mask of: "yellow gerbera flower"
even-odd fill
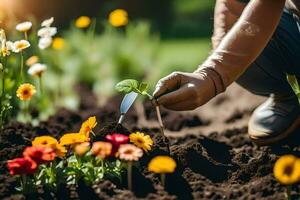
[[[112,26],[116,27],[125,26],[128,22],[128,14],[125,10],[121,9],[117,9],[113,11],[109,14],[109,22]]]
[[[86,120],[86,121],[82,123],[79,133],[84,135],[89,138],[90,131],[91,133],[94,127],[95,128],[97,124],[96,117],[94,116],[90,117]]]
[[[168,156],[157,156],[153,158],[148,165],[148,170],[153,172],[156,173],[164,174],[167,173],[172,173],[174,172],[176,167],[176,163],[174,159]]]
[[[273,170],[275,178],[281,183],[285,185],[290,185],[300,181],[300,159],[292,155],[283,155],[285,156],[281,156],[276,162]]]
[[[42,146],[49,147],[53,149],[55,149],[58,144],[58,141],[54,138],[50,136],[38,136],[40,137],[35,137],[33,141],[32,142],[32,146]]]
[[[25,101],[30,100],[32,97],[36,92],[35,86],[32,86],[34,85],[27,83],[25,83],[20,86],[19,87],[16,93],[17,96],[20,100]]]
[[[63,145],[59,144],[57,144],[56,147],[55,152],[58,157],[63,158],[67,152],[67,150]]]
[[[64,146],[71,145],[73,145],[89,141],[89,138],[88,138],[84,135],[76,133],[66,133],[68,134],[64,134],[60,139],[60,144]]]
[[[144,135],[146,134],[139,132],[135,132],[137,133],[133,133],[129,135],[130,142],[131,142],[138,147],[142,148],[146,153],[148,151],[151,150],[151,146],[153,145],[153,141],[150,137],[149,135]]]
[[[26,65],[30,67],[31,66],[39,62],[39,57],[37,56],[32,56],[26,60]]]
[[[34,137],[36,138],[32,141],[32,146],[39,146],[48,147],[52,148],[55,152],[55,153],[58,157],[63,158],[67,152],[66,148],[60,144],[58,142],[56,139],[50,136],[42,136],[38,137]]]
[[[80,17],[76,20],[75,25],[77,28],[86,28],[90,25],[91,21],[91,19],[87,16],[82,16]]]
[[[53,39],[53,41],[52,45],[53,49],[58,50],[64,49],[63,48],[65,44],[65,43],[64,39],[60,37],[57,37]]]

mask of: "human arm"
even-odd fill
[[[285,0],[251,0],[236,23],[224,37],[216,49],[212,53],[196,71],[192,73],[184,73],[180,72],[174,73],[160,80],[157,85],[154,95],[159,103],[167,108],[175,110],[192,110],[204,104],[216,95],[224,91],[226,87],[236,80],[259,55],[270,40],[278,24],[285,4]]]

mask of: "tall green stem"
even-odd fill
[[[39,75],[38,79],[39,77],[39,84],[40,96],[42,96],[43,92],[43,86],[42,79],[42,75]]]
[[[127,177],[128,185],[128,189],[132,191],[132,162],[128,162]]]
[[[22,174],[24,175],[21,175],[21,183],[22,191],[23,193],[27,193],[27,179],[26,175]]]
[[[20,53],[21,57],[21,62],[20,75],[20,80],[23,81],[23,75],[24,61],[24,57],[22,49]]]
[[[286,191],[285,195],[287,200],[291,200],[291,185],[287,185],[289,186],[286,186]]]
[[[164,189],[165,187],[165,182],[166,174],[162,173],[161,175],[160,173],[161,179],[161,183]]]
[[[24,33],[25,40],[28,40],[28,35],[26,30]]]

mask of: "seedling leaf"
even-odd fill
[[[133,92],[131,91],[137,92],[139,84],[138,81],[137,81],[133,79],[127,79],[125,80],[124,80],[118,83],[115,87],[116,90],[120,92],[127,93]]]
[[[141,84],[140,82],[139,89],[140,93],[143,95],[147,95],[148,85],[147,83],[143,82]]]

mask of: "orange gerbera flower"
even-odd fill
[[[104,159],[110,155],[111,155],[112,149],[112,144],[108,142],[104,142],[98,141],[99,142],[94,142],[92,147],[92,151],[91,149],[93,155],[98,157],[102,159]]]
[[[86,120],[86,121],[82,123],[79,133],[84,135],[89,138],[90,131],[91,133],[93,130],[93,128],[95,128],[97,124],[96,117],[94,116],[90,117]]]
[[[25,101],[30,100],[32,97],[36,92],[35,86],[34,86],[31,84],[27,83],[20,85],[16,93],[17,96],[20,100]]]
[[[89,138],[88,138],[84,135],[77,133],[66,133],[68,134],[64,134],[60,139],[60,144],[64,146],[79,144],[85,142],[89,141]]]

